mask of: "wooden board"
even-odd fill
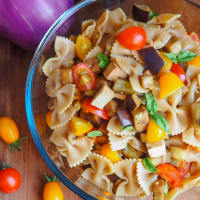
[[[8,145],[4,143],[0,139],[0,163],[4,161],[11,165],[19,170],[22,176],[22,184],[19,190],[12,194],[5,195],[0,192],[0,200],[42,200],[42,192],[44,183],[42,178],[43,174],[51,173],[47,166],[41,157],[34,144],[30,133],[26,119],[25,109],[24,96],[26,77],[28,70],[30,61],[32,57],[32,54],[22,50],[4,39],[0,39],[0,116],[4,116],[4,115],[12,117],[15,120],[19,127],[21,136],[28,136],[29,138],[23,142],[24,148],[21,152],[17,152],[13,153],[10,150]],[[66,199],[75,200],[79,200],[81,199],[63,185],[61,183]]]

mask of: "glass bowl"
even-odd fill
[[[50,143],[49,138],[50,132],[45,125],[45,114],[47,111],[48,98],[45,93],[45,78],[41,71],[41,64],[45,57],[51,57],[54,53],[53,43],[55,39],[56,35],[68,36],[72,34],[76,35],[80,32],[81,22],[84,20],[94,18],[98,18],[104,10],[106,8],[112,9],[117,7],[121,7],[127,15],[131,15],[132,5],[135,3],[149,5],[155,12],[182,13],[182,20],[186,28],[189,32],[194,31],[200,34],[200,15],[200,10],[197,4],[199,0],[192,0],[192,2],[181,0],[120,0],[86,0],[80,2],[60,16],[51,27],[44,36],[34,54],[27,77],[25,95],[26,111],[29,127],[34,141],[38,150],[48,166],[52,171],[62,182],[64,184],[75,193],[84,199],[90,200],[103,198],[103,195],[107,199],[137,199],[135,198],[119,198],[109,194],[83,179],[80,175],[82,171],[78,168],[70,168],[65,159],[59,156],[54,145]],[[177,199],[188,199],[195,200],[199,199],[199,190],[193,189],[192,191],[183,194]],[[152,197],[148,197],[148,199],[152,199]],[[191,199],[191,194],[193,195]]]

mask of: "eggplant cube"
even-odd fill
[[[131,126],[133,124],[132,117],[129,111],[125,108],[122,108],[118,110],[117,113],[121,123],[122,127],[129,126]]]
[[[132,94],[134,95],[129,96],[127,100],[125,101],[125,105],[130,112],[131,112],[135,110],[140,107],[141,101],[140,99],[136,94]]]

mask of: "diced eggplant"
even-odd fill
[[[151,72],[153,74],[157,75],[159,73],[162,68],[164,64],[164,61],[163,60],[157,52],[153,47],[146,47],[148,48],[144,48],[140,50],[139,51],[140,56],[142,57],[147,67]]]
[[[191,113],[193,122],[195,124],[200,124],[200,102],[194,102],[196,103],[192,103],[190,106]]]
[[[126,94],[133,94],[134,92],[133,90],[130,82],[122,79],[119,79],[115,81],[113,87],[113,91],[117,93]]]
[[[124,103],[128,110],[131,112],[135,110],[140,106],[141,102],[140,98],[135,94],[134,94],[130,96],[129,96],[125,102],[126,103]]]
[[[145,5],[140,5],[134,4],[136,5],[133,5],[132,11],[132,15],[135,20],[137,21],[146,23],[148,21],[150,12],[150,7],[149,7]]]
[[[133,125],[133,121],[130,113],[126,108],[122,108],[118,110],[117,113],[121,123],[122,127],[130,126]]]
[[[123,154],[124,154],[126,158],[132,158],[130,159],[136,158],[136,159],[140,158],[140,157],[142,154],[142,152],[140,152],[134,149],[131,145],[127,144],[127,147],[123,149]]]

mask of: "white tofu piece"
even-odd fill
[[[106,104],[111,101],[114,97],[115,96],[113,91],[106,85],[105,85],[103,86],[102,86],[94,97],[93,100],[91,104],[94,106],[95,106],[100,109],[103,109]]]
[[[164,140],[161,140],[161,141],[154,143],[148,143],[146,144],[149,155],[151,158],[154,158],[166,155],[166,146]]]

